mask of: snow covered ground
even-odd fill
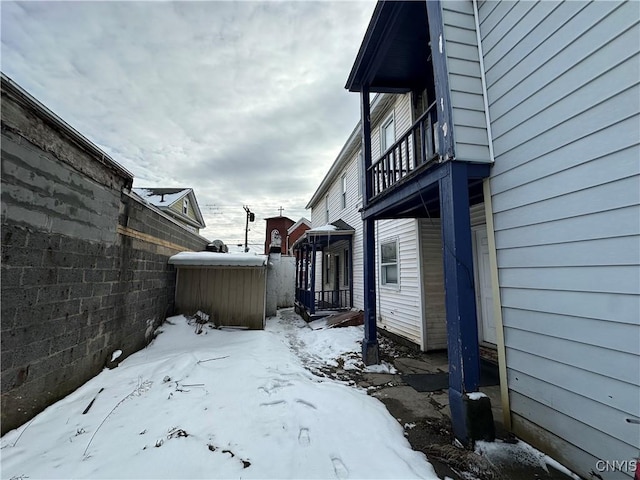
[[[362,327],[312,330],[292,314],[268,319],[266,331],[229,331],[206,329],[199,336],[183,316],[172,317],[149,347],[128,357],[117,368],[103,372],[23,426],[1,437],[2,479],[71,478],[328,478],[438,478],[424,455],[411,449],[398,423],[378,400],[359,390],[312,373],[346,352],[358,352]],[[353,354],[342,368],[363,368]]]

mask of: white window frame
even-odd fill
[[[380,157],[396,142],[395,116],[393,111],[382,123],[380,127],[379,133],[380,137]],[[386,129],[391,125],[393,129],[393,141],[388,146],[386,143]]]
[[[346,172],[342,175],[341,179],[342,191],[342,209],[345,209],[347,206],[347,176]]]
[[[189,208],[189,202],[188,198],[185,197],[183,200],[183,205],[182,212],[183,214],[188,216]]]
[[[379,248],[379,263],[380,267],[379,276],[379,282],[381,286],[394,289],[399,290],[400,286],[400,273],[399,250],[399,241],[397,237],[380,241]],[[390,244],[395,245],[395,262],[389,262],[383,263],[382,247]],[[387,279],[387,268],[394,266],[396,269],[396,282],[389,282]]]

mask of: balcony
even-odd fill
[[[369,201],[375,201],[380,198],[386,193],[408,181],[421,171],[436,162],[438,157],[437,132],[438,127],[436,102],[434,102],[427,109],[401,138],[394,143],[382,156],[371,165],[367,171],[368,180],[372,186],[372,195]]]

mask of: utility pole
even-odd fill
[[[249,207],[245,205],[243,208],[245,210],[246,214],[245,238],[245,240],[244,249],[245,253],[249,251],[248,246],[248,240],[249,222],[254,222],[255,220],[255,215],[254,213],[250,211]]]

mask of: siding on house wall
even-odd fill
[[[423,348],[422,327],[422,316],[420,275],[418,219],[400,219],[398,220],[382,220],[376,222],[376,276],[378,292],[378,321],[380,327],[405,338]],[[395,286],[386,286],[381,284],[380,277],[380,244],[392,240],[398,240],[398,272],[399,284]]]
[[[425,349],[423,344],[421,287],[420,246],[418,223],[417,219],[396,219],[376,221],[376,277],[378,292],[378,301],[377,310],[379,326],[390,332],[403,337]],[[372,158],[377,159],[385,152],[380,152],[380,125],[393,113],[396,139],[400,138],[412,125],[411,94],[394,95],[393,102],[387,111],[378,117],[376,123],[372,124]],[[398,243],[399,283],[398,287],[381,285],[380,276],[380,243],[397,238]]]
[[[359,170],[358,166],[359,154],[355,153],[348,161],[343,170],[329,189],[329,223],[341,219],[354,228],[355,232],[353,238],[351,254],[352,258],[353,308],[364,309],[363,276],[363,255],[362,220],[359,210],[362,205],[362,196],[358,194]],[[313,228],[326,224],[324,198],[318,204],[312,207],[311,221]],[[323,267],[322,258],[319,254],[316,266],[316,289],[322,289],[322,271]],[[347,184],[347,195],[346,208],[342,208],[342,174],[346,174]],[[336,253],[346,247],[346,241],[343,246],[332,246],[332,251]]]
[[[418,226],[420,234],[420,243],[422,268],[421,266],[424,299],[423,308],[426,328],[424,346],[424,351],[443,349],[447,348],[446,314],[445,301],[444,272],[442,252],[441,218],[423,218],[418,220]],[[484,202],[470,207],[470,218],[472,228],[486,224],[484,206]]]
[[[471,1],[456,1],[446,0],[441,3],[444,28],[445,45],[452,109],[452,115],[455,155],[456,160],[479,162],[491,162],[488,141],[477,39],[473,6]]]
[[[187,199],[189,200],[187,217],[197,222],[197,217],[193,206],[193,202],[189,195],[187,195]],[[170,209],[175,212],[179,215],[183,215],[183,202],[184,198],[178,201],[170,206]],[[188,228],[197,228],[190,225],[189,224]]]
[[[490,177],[511,406],[515,432],[533,443],[551,445],[555,457],[586,478],[598,459],[631,459],[636,457],[640,427],[625,420],[640,417],[638,394],[640,387],[640,280],[637,269],[640,264],[640,178],[639,87],[640,5],[636,2],[484,2],[479,12],[496,160]]]

